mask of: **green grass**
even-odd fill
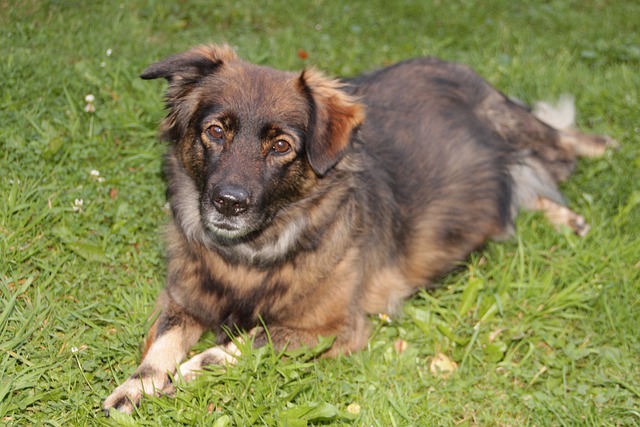
[[[548,1],[544,2],[482,1],[365,1],[346,4],[340,0],[250,2],[166,2],[138,0],[126,2],[27,1],[0,1],[0,304],[0,421],[6,425],[361,425],[365,426],[488,425],[640,425],[640,18],[638,1]],[[163,145],[155,137],[162,114],[162,82],[144,82],[136,77],[148,64],[198,43],[231,42],[246,59],[278,68],[295,69],[313,65],[335,75],[350,75],[409,57],[428,54],[470,64],[505,92],[529,102],[570,92],[576,96],[580,127],[617,138],[623,147],[598,159],[581,161],[574,178],[563,187],[572,207],[586,216],[593,227],[586,239],[554,231],[539,215],[526,213],[518,219],[519,237],[503,244],[491,243],[454,274],[445,277],[439,290],[418,295],[405,305],[405,315],[388,323],[373,318],[374,333],[367,350],[350,357],[312,362],[304,355],[282,357],[271,349],[246,350],[238,366],[231,369],[214,369],[190,385],[181,386],[175,398],[148,398],[134,415],[105,419],[100,408],[104,398],[135,369],[155,298],[163,284],[162,226],[168,219],[160,170]],[[439,352],[458,363],[458,369],[448,379],[432,375],[429,364]],[[86,94],[95,94],[95,113],[84,112]],[[393,350],[399,338],[409,344],[405,352]],[[299,48],[309,53],[305,61],[298,56]]]

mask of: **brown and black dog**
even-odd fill
[[[319,336],[336,337],[327,356],[363,349],[368,337],[368,314],[396,311],[402,301],[457,265],[488,239],[510,236],[519,209],[543,210],[555,225],[567,225],[581,235],[589,228],[582,217],[567,208],[556,184],[570,175],[578,155],[600,155],[611,140],[602,136],[592,136],[538,119],[528,108],[510,100],[467,67],[430,58],[408,60],[352,80],[331,80],[311,68],[296,74],[243,62],[228,46],[201,46],[152,65],[141,76],[145,79],[166,78],[168,114],[162,125],[162,135],[171,144],[164,164],[173,219],[168,231],[167,284],[158,301],[158,316],[149,333],[140,368],[107,398],[103,408],[130,412],[145,394],[160,394],[176,371],[186,379],[194,377],[203,366],[234,361],[238,352],[225,331],[247,330],[257,346],[270,340],[276,347],[317,344]],[[205,330],[217,331],[219,345],[181,363]]]

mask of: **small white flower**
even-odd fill
[[[384,313],[379,313],[378,316],[380,320],[387,323],[391,323],[392,319],[391,318],[388,314]]]
[[[109,56],[107,57],[111,56],[112,52],[112,49],[110,48],[108,48],[106,52],[106,56]]]
[[[105,181],[105,178],[100,176],[100,172],[97,170],[91,170],[90,173],[91,177],[94,178],[97,182],[102,183]]]
[[[95,108],[94,102],[96,97],[92,94],[87,94],[84,99],[87,104],[85,105],[84,110],[89,113],[94,113],[96,109]]]
[[[78,212],[82,211],[83,205],[83,199],[75,199],[73,208],[74,212]]]
[[[102,68],[106,67],[106,62],[102,61],[100,64],[101,69]]]
[[[75,354],[79,352],[79,349],[76,347],[75,346],[71,347],[71,351],[74,355]]]

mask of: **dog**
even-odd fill
[[[147,335],[140,367],[103,403],[107,416],[111,408],[130,413],[145,394],[159,394],[171,387],[171,375],[189,380],[207,365],[235,362],[240,353],[227,331],[246,331],[255,346],[271,343],[277,348],[317,345],[320,336],[335,339],[325,356],[355,352],[366,346],[369,330],[368,314],[396,312],[404,300],[454,268],[489,239],[502,239],[514,234],[514,218],[521,209],[542,210],[552,223],[584,235],[589,228],[584,218],[567,207],[557,185],[571,174],[579,155],[598,156],[614,142],[610,137],[584,134],[566,124],[554,125],[553,109],[546,105],[547,117],[502,94],[468,67],[431,58],[411,59],[352,79],[336,80],[312,68],[294,74],[242,61],[229,46],[199,46],[147,67],[141,78],[168,80],[167,115],[161,126],[161,136],[170,143],[164,166],[173,218],[167,232],[167,284],[157,300],[158,316]],[[207,329],[217,332],[217,345],[184,362],[187,353]]]

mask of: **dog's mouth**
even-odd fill
[[[264,226],[264,219],[248,212],[238,216],[225,216],[214,210],[203,209],[202,220],[205,227],[214,238],[219,242],[227,244],[245,241],[253,236],[261,230]]]
[[[205,219],[205,225],[208,230],[217,236],[229,239],[241,238],[251,233],[253,229],[243,224],[238,224],[239,221],[235,220],[217,219]]]
[[[213,197],[204,197],[200,202],[200,220],[203,227],[211,239],[218,244],[224,246],[232,246],[250,242],[262,234],[265,229],[269,227],[273,220],[277,211],[272,204],[267,207],[262,204],[256,204],[248,206],[243,210],[239,212],[231,209],[227,210],[216,207]]]

